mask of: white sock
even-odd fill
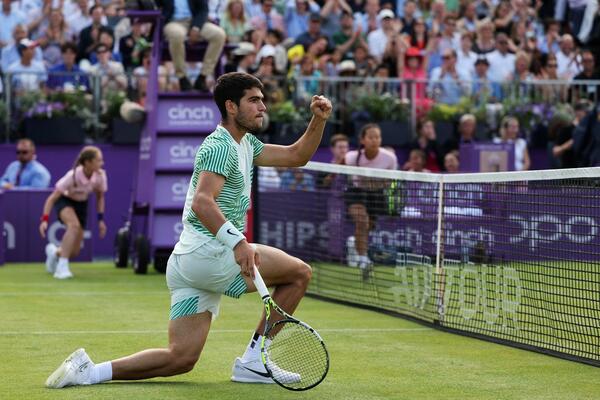
[[[95,384],[104,382],[112,380],[112,366],[111,362],[104,362],[94,366],[90,374],[90,383]]]
[[[69,270],[69,263],[68,258],[62,257],[60,257],[58,261],[57,268],[57,270]]]
[[[250,341],[242,358],[243,361],[251,361],[260,359],[260,350],[262,338],[262,335],[258,334],[259,333],[254,333],[254,334]]]

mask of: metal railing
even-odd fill
[[[488,125],[490,130],[496,129],[500,116],[507,114],[515,115],[528,123],[547,123],[558,114],[568,115],[579,101],[585,98],[590,105],[600,101],[600,81],[580,81],[534,80],[503,82],[482,81],[422,80],[411,80],[351,77],[296,76],[290,77],[261,77],[265,86],[266,101],[275,122],[283,116],[276,111],[279,105],[287,101],[292,103],[295,114],[286,117],[304,120],[309,117],[310,98],[314,94],[323,94],[333,100],[335,112],[331,122],[343,131],[357,120],[369,121],[392,120],[408,122],[414,137],[417,121],[423,117],[454,122],[465,113],[475,114],[478,121]],[[14,72],[3,75],[3,102],[0,106],[0,120],[5,125],[1,128],[7,142],[19,134],[23,120],[29,118],[49,118],[67,115],[81,118],[84,122],[91,140],[103,140],[106,136],[106,119],[118,117],[118,106],[124,99],[139,100],[143,95],[144,77],[127,74],[116,76],[94,73],[22,73]],[[161,91],[178,91],[177,79],[173,76],[161,76]]]

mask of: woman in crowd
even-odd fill
[[[105,205],[104,194],[107,190],[107,181],[106,174],[102,167],[104,163],[102,153],[99,148],[92,146],[85,146],[77,157],[72,168],[56,183],[55,189],[45,201],[39,229],[41,235],[44,239],[48,228],[50,211],[55,208],[59,221],[66,225],[66,231],[58,247],[51,243],[46,246],[46,268],[49,273],[53,273],[56,279],[66,279],[74,277],[69,268],[69,259],[78,256],[83,242],[87,219],[88,198],[91,193],[95,193],[99,233],[102,239],[106,233],[106,226],[104,222],[104,215]]]
[[[531,164],[526,141],[522,138],[519,138],[519,122],[516,117],[507,116],[502,119],[500,133],[501,134],[500,138],[496,138],[493,142],[502,143],[514,143],[515,161],[515,170],[519,171],[522,170],[529,170]]]
[[[358,267],[362,270],[363,280],[368,280],[372,263],[367,255],[369,231],[374,228],[377,216],[386,213],[386,203],[385,190],[387,181],[358,176],[353,176],[346,193],[346,202],[349,213],[355,225],[355,244],[358,260]],[[345,165],[364,167],[395,170],[398,166],[396,154],[381,147],[381,128],[376,124],[369,123],[363,126],[359,134],[360,144],[359,149],[347,152],[345,159]]]
[[[244,3],[240,0],[229,0],[221,18],[219,24],[226,32],[227,42],[230,44],[235,44],[242,41],[244,34],[250,27],[249,23],[246,17],[244,9]]]

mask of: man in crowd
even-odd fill
[[[46,167],[36,160],[35,146],[32,140],[26,138],[18,140],[16,151],[17,159],[9,164],[0,180],[0,187],[6,190],[15,188],[24,189],[43,189],[49,186],[51,177],[49,172]]]

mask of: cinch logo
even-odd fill
[[[194,158],[199,146],[195,146],[190,144],[183,141],[181,141],[176,144],[171,146],[169,150],[169,154],[171,158],[171,162],[178,163],[193,163]]]
[[[172,200],[175,201],[185,200],[187,193],[188,183],[185,179],[181,179],[176,182],[174,182],[171,186]]]
[[[181,103],[178,103],[177,105],[168,109],[167,113],[170,120],[175,121],[192,121],[196,122],[203,121],[208,121],[212,122],[215,118],[213,110],[210,107],[204,106],[193,107],[185,106]]]

